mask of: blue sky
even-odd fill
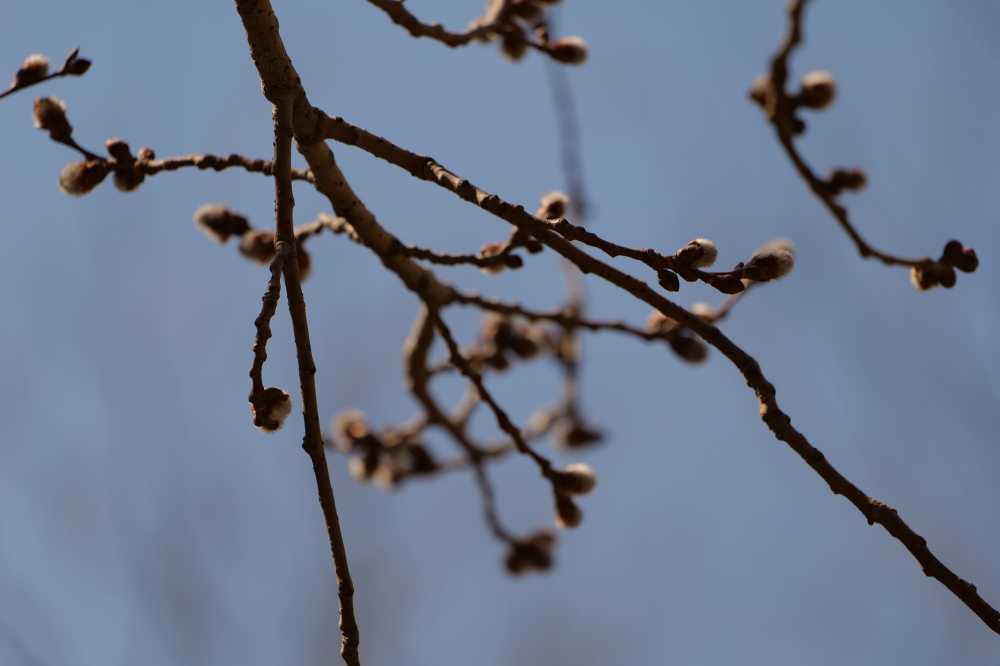
[[[246,405],[253,323],[267,274],[196,232],[190,214],[205,201],[224,201],[264,226],[272,215],[273,186],[263,177],[236,172],[163,174],[125,196],[107,184],[81,200],[57,192],[56,174],[73,156],[29,126],[34,94],[65,98],[80,142],[96,147],[112,135],[166,155],[196,152],[270,154],[272,120],[230,3],[87,3],[16,3],[7,9],[0,65],[11,73],[28,52],[57,58],[78,44],[95,65],[83,79],[60,80],[0,102],[5,234],[0,261],[6,304],[0,335],[0,442],[0,662],[14,664],[330,663],[337,644],[335,586],[298,422],[269,437],[252,429]],[[914,292],[904,272],[863,261],[798,179],[745,91],[784,34],[783,0],[697,2],[562,3],[562,33],[584,35],[592,49],[589,64],[570,73],[579,108],[594,230],[619,242],[671,251],[696,235],[715,239],[723,265],[735,263],[774,236],[794,239],[799,263],[790,278],[748,296],[723,329],[761,362],[796,425],[859,487],[896,507],[938,555],[995,605],[1000,602],[998,503],[1000,375],[996,205],[999,8],[992,2],[815,0],[794,72],[829,68],[841,86],[835,107],[813,119],[802,150],[818,169],[854,164],[869,171],[870,188],[847,201],[859,227],[875,245],[906,255],[934,254],[952,237],[976,247],[983,266],[950,291]],[[340,457],[331,466],[356,583],[364,655],[368,664],[991,664],[1000,654],[998,639],[879,528],[874,528],[768,433],[741,378],[717,353],[704,367],[686,367],[661,349],[602,334],[586,339],[583,397],[588,416],[611,433],[607,445],[585,457],[601,477],[580,529],[563,536],[554,573],[514,581],[503,574],[469,475],[412,484],[392,494],[355,484]],[[286,43],[314,104],[438,160],[493,192],[529,207],[561,181],[553,113],[541,58],[510,65],[489,45],[457,51],[411,38],[364,1],[275,3]],[[323,418],[358,407],[380,425],[405,420],[416,412],[401,382],[400,348],[418,304],[372,255],[338,237],[314,242],[315,273],[306,286]],[[507,235],[505,225],[445,192],[343,145],[336,154],[355,188],[386,226],[408,243],[468,252]],[[489,279],[467,268],[441,270],[443,278],[545,308],[563,297],[555,257],[545,252],[523,270]],[[547,490],[524,459],[512,459],[494,468],[503,518],[522,532],[551,520]],[[519,423],[556,394],[559,376],[543,365],[489,383]],[[648,309],[610,287],[588,280],[592,313],[642,322]],[[280,309],[268,364],[270,382],[296,386],[289,322]],[[478,3],[408,1],[411,12],[459,28],[480,9]],[[326,208],[318,194],[298,188],[296,217],[301,223]],[[451,320],[467,340],[477,317],[458,311]],[[686,286],[680,303],[715,299],[709,291]],[[439,392],[456,398],[463,386],[451,380]],[[474,425],[485,436],[494,430],[485,414]]]

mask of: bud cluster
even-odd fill
[[[276,237],[273,231],[261,229],[253,229],[246,217],[222,204],[213,203],[203,205],[197,209],[193,215],[194,224],[211,239],[218,243],[223,244],[233,237],[239,238],[238,251],[243,257],[260,265],[269,265],[276,253]],[[297,238],[296,253],[300,279],[304,281],[310,276],[312,264],[311,257],[305,246],[306,236]],[[142,160],[143,151],[139,151]]]
[[[492,28],[483,39],[489,41],[499,36],[501,52],[511,61],[519,61],[531,46],[547,54],[555,61],[566,64],[579,65],[587,61],[588,49],[583,39],[577,36],[571,36],[550,40],[545,11],[545,6],[557,3],[552,0],[494,0],[486,15],[470,27],[475,28],[487,24]]]
[[[335,417],[332,426],[332,444],[338,450],[351,456],[348,461],[348,470],[354,478],[361,482],[371,481],[386,490],[395,488],[410,476],[429,475],[439,470],[440,466],[430,452],[418,438],[418,430],[389,430],[377,433],[371,430],[364,414],[358,410],[348,410]]]
[[[965,247],[958,240],[950,240],[945,245],[941,255],[938,260],[934,261],[928,259],[912,267],[910,274],[911,283],[920,292],[939,286],[949,289],[953,287],[957,280],[956,270],[967,273],[971,273],[977,270],[979,263],[978,257],[974,249]]]

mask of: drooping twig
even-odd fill
[[[865,172],[855,169],[835,169],[828,178],[819,176],[805,160],[795,143],[797,136],[805,131],[807,125],[797,114],[803,109],[819,110],[827,107],[835,97],[836,87],[834,79],[826,72],[815,72],[803,78],[802,89],[793,93],[787,89],[790,58],[803,41],[803,20],[808,0],[792,0],[787,8],[788,27],[780,47],[771,60],[769,73],[758,78],[751,89],[750,98],[763,108],[784,151],[799,175],[852,241],[861,257],[877,259],[886,265],[910,268],[914,285],[921,290],[940,284],[946,287],[954,286],[956,268],[968,272],[975,271],[975,264],[970,269],[960,255],[974,253],[952,240],[959,247],[949,250],[947,246],[939,259],[902,257],[876,248],[865,239],[851,220],[848,209],[837,199],[843,192],[863,188],[868,180]]]
[[[278,243],[285,243],[289,248],[289,260],[284,263],[285,286],[296,346],[305,430],[303,448],[312,462],[320,503],[326,524],[337,577],[340,606],[341,653],[346,663],[352,666],[360,665],[359,649],[360,637],[353,604],[354,588],[348,564],[347,554],[326,461],[319,415],[315,383],[315,365],[312,353],[304,299],[299,274],[293,223],[293,198],[291,174],[292,106],[294,97],[286,94],[272,100],[275,106],[275,150],[274,163],[276,194],[276,235]]]
[[[464,423],[457,419],[449,418],[430,394],[427,358],[434,334],[434,325],[427,308],[423,307],[418,314],[404,348],[407,381],[410,391],[425,409],[430,423],[445,429],[466,454],[464,459],[472,467],[482,500],[486,523],[496,538],[509,544],[516,540],[503,525],[497,512],[494,490],[484,465],[485,453],[470,440],[465,431]]]

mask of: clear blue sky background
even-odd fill
[[[232,3],[182,2],[8,3],[1,32],[0,68],[11,74],[25,54],[42,50],[57,59],[76,44],[95,62],[91,73],[0,102],[4,306],[0,331],[0,663],[15,665],[319,664],[335,662],[337,597],[323,528],[297,420],[268,437],[251,428],[246,402],[253,324],[267,273],[198,234],[191,212],[205,201],[225,201],[266,226],[272,212],[272,183],[248,173],[165,173],[125,196],[107,184],[81,200],[57,192],[56,174],[73,156],[29,126],[34,94],[64,97],[81,142],[95,147],[114,135],[166,155],[200,151],[269,155],[271,121]],[[871,174],[870,189],[848,201],[861,229],[876,244],[911,256],[935,253],[953,236],[979,249],[983,268],[948,292],[915,293],[903,272],[863,261],[794,174],[763,119],[744,96],[784,33],[783,0],[566,3],[561,32],[584,35],[592,47],[591,62],[570,74],[579,105],[595,230],[621,242],[671,251],[697,234],[714,238],[728,266],[773,236],[794,238],[800,262],[791,278],[748,297],[724,329],[760,360],[797,426],[864,490],[895,506],[943,560],[999,604],[1000,407],[997,129],[1000,8],[994,2],[816,0],[795,69],[830,68],[842,86],[835,108],[813,121],[802,148],[816,166],[861,165]],[[997,664],[1000,641],[879,528],[873,528],[765,430],[744,381],[716,354],[704,367],[686,367],[661,349],[603,335],[587,339],[583,398],[590,417],[612,433],[607,446],[586,457],[601,476],[580,530],[564,535],[552,574],[513,580],[503,574],[469,475],[416,483],[390,495],[352,482],[340,457],[330,463],[355,576],[367,664]],[[454,52],[434,42],[413,40],[363,0],[276,2],[286,43],[315,104],[439,160],[478,183],[528,208],[562,179],[543,59],[509,64],[490,45]],[[316,270],[307,287],[323,418],[349,407],[363,408],[379,425],[404,420],[416,411],[401,382],[399,349],[418,304],[371,255],[339,238],[314,242]],[[506,236],[506,226],[446,193],[352,149],[337,147],[346,175],[386,225],[406,241],[462,252]],[[557,305],[562,295],[555,257],[546,252],[523,271],[489,279],[470,269],[441,270],[449,279],[537,306]],[[503,518],[524,532],[551,520],[547,491],[527,461],[515,458],[495,468]],[[545,366],[490,383],[519,422],[555,396],[559,378]],[[296,387],[289,326],[282,309],[271,345],[270,382]],[[648,310],[614,290],[590,281],[593,313],[643,321]],[[479,2],[410,0],[415,13],[459,28],[480,10]],[[325,209],[317,194],[298,189],[298,221]],[[715,299],[710,292],[684,287],[681,302]],[[467,340],[476,323],[467,312],[453,318]]]

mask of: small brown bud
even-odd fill
[[[597,483],[597,478],[590,466],[584,463],[575,463],[567,466],[564,470],[552,472],[550,478],[558,492],[568,495],[582,495],[587,494],[593,490]]]
[[[74,56],[65,63],[63,67],[66,72],[71,75],[80,76],[86,73],[89,69],[91,65],[91,60]]]
[[[193,215],[193,220],[196,226],[216,242],[224,243],[233,235],[242,236],[248,233],[251,229],[246,217],[221,204],[205,204],[198,208]],[[273,253],[273,237],[272,239],[272,255]]]
[[[555,535],[547,531],[540,531],[524,539],[515,541],[511,544],[505,559],[505,566],[510,573],[516,575],[532,571],[544,571],[550,569],[553,563],[552,553],[555,543]]]
[[[279,429],[291,411],[292,405],[291,395],[279,388],[271,387],[254,394],[250,399],[254,425],[266,432],[272,432]]]
[[[838,168],[833,171],[828,178],[826,184],[828,189],[832,194],[836,195],[844,191],[859,191],[865,188],[867,184],[867,175],[862,169],[846,169]]]
[[[699,364],[705,361],[708,356],[708,348],[700,338],[696,337],[685,330],[681,330],[669,339],[668,343],[673,351],[683,360],[692,364]]]
[[[814,71],[805,75],[801,82],[801,89],[797,99],[800,105],[811,109],[820,110],[827,108],[834,100],[836,96],[836,83],[829,71]]]
[[[947,289],[953,288],[956,283],[957,277],[954,268],[949,264],[942,262],[935,262],[933,265],[935,274],[938,281],[941,285]]]
[[[20,67],[15,73],[12,87],[19,87],[27,86],[38,82],[45,78],[49,72],[49,60],[44,54],[32,54],[25,58]]]
[[[522,59],[527,50],[527,42],[523,33],[519,30],[512,30],[503,33],[501,40],[501,51],[505,57],[512,62],[516,62]]]
[[[55,97],[40,97],[35,100],[33,107],[33,113],[34,127],[49,132],[51,138],[58,141],[65,141],[70,139],[73,129],[67,118],[65,102]]]
[[[599,430],[574,419],[563,424],[555,434],[555,442],[558,447],[567,450],[576,450],[586,448],[600,443],[604,439],[604,434]]]
[[[578,65],[582,64],[587,60],[588,54],[588,49],[584,40],[578,36],[570,36],[560,38],[553,42],[550,46],[549,52],[552,58],[557,61],[565,64]]]
[[[564,193],[560,191],[550,191],[541,198],[539,207],[535,216],[548,220],[555,220],[565,217],[569,204],[569,197]]]
[[[140,161],[151,161],[155,159],[155,152],[152,148],[148,147],[143,147],[138,150],[137,159]]]
[[[666,291],[675,292],[679,291],[680,284],[678,275],[672,271],[665,269],[661,269],[657,271],[658,282]]]
[[[568,495],[556,493],[556,522],[559,527],[565,529],[571,529],[579,526],[583,518],[583,512],[574,500]]]
[[[941,261],[947,263],[964,272],[969,273],[975,272],[979,264],[978,258],[974,249],[964,247],[960,241],[954,240],[950,240],[945,246],[942,254]]]
[[[88,161],[72,163],[63,168],[59,176],[59,188],[68,195],[80,196],[88,193],[103,181],[109,173],[110,168],[107,162],[102,160],[92,160]]]

